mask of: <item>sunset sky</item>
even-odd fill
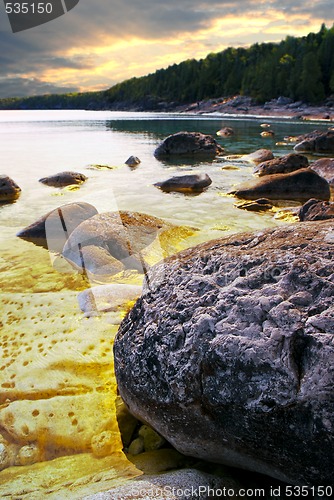
[[[39,27],[13,34],[6,15],[3,2],[0,3],[0,97],[32,95],[59,92],[97,90],[105,89],[132,76],[140,76],[186,59],[204,57],[211,52],[217,52],[229,46],[246,47],[255,42],[280,41],[288,35],[299,36],[318,31],[324,21],[329,28],[333,23],[333,0],[314,0],[310,3],[303,0],[170,0],[162,2],[158,0],[80,0],[79,4],[67,14]]]

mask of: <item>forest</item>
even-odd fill
[[[321,103],[334,92],[334,25],[329,29],[323,24],[319,32],[300,37],[289,36],[279,43],[256,43],[248,48],[228,48],[220,52],[209,54],[206,58],[198,60],[192,59],[170,66],[143,77],[135,77],[115,85],[106,91],[56,95],[37,96],[26,98],[13,98],[0,100],[0,109],[129,109],[134,106],[143,109],[156,109],[164,103],[183,104],[196,102],[207,99],[243,95],[251,97],[259,104],[281,96],[288,97],[295,101],[299,100],[312,104]]]

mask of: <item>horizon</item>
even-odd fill
[[[102,91],[130,78],[143,76],[189,59],[203,59],[210,53],[217,53],[229,47],[248,47],[256,43],[278,43],[288,36],[300,37],[320,30],[322,23],[331,28],[332,0],[317,0],[307,9],[300,0],[292,2],[272,0],[256,2],[252,0],[236,5],[228,0],[206,2],[195,0],[173,0],[166,5],[157,5],[151,0],[141,0],[139,5],[129,1],[113,0],[107,4],[101,0],[95,0],[94,5],[88,0],[80,0],[75,9],[54,21],[21,33],[11,33],[9,23],[2,3],[0,13],[0,35],[1,51],[0,98],[13,97],[28,97],[36,95]]]

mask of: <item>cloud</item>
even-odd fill
[[[0,98],[9,97],[19,97],[49,94],[56,93],[63,93],[74,92],[78,90],[78,87],[75,86],[71,87],[63,87],[39,80],[35,78],[30,78],[8,77],[6,78],[0,78]]]
[[[36,82],[56,88],[70,88],[77,86],[84,90],[106,88],[114,83],[133,76],[139,76],[184,59],[205,57],[208,52],[222,50],[228,46],[246,46],[254,42],[279,41],[287,35],[301,36],[311,31],[318,31],[322,22],[329,24],[332,14],[332,0],[314,0],[311,4],[301,0],[241,0],[237,2],[229,0],[170,0],[164,3],[153,0],[80,0],[77,6],[67,14],[49,23],[20,33],[12,34],[2,1],[0,4],[0,63],[3,93],[12,91],[14,79],[22,91],[35,92],[39,85],[28,82]],[[9,85],[4,84],[6,77]]]

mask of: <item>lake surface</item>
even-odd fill
[[[198,241],[219,237],[229,232],[260,229],[280,224],[271,213],[259,215],[243,211],[233,206],[236,200],[225,195],[234,185],[251,178],[252,168],[248,165],[219,159],[212,162],[188,162],[173,164],[159,161],[153,157],[154,150],[164,137],[181,130],[198,131],[214,135],[222,126],[232,126],[236,134],[230,138],[217,138],[228,155],[249,153],[260,148],[271,148],[276,156],[292,152],[292,145],[276,146],[286,136],[292,136],[318,129],[327,129],[328,124],[285,120],[241,117],[187,116],[178,114],[74,111],[0,111],[0,154],[1,174],[6,174],[13,178],[22,189],[21,198],[14,204],[0,206],[0,242],[14,237],[17,231],[57,206],[77,200],[93,203],[100,212],[119,209],[143,212],[160,217],[174,223],[194,226],[202,230],[197,237]],[[152,185],[156,182],[162,181],[172,176],[205,171],[214,181],[207,191],[197,196],[186,196],[182,194],[165,194]],[[75,170],[83,173],[90,178],[78,191],[59,190],[42,185],[37,179],[66,170]],[[260,124],[264,121],[270,123],[275,133],[275,138],[262,138]],[[130,169],[124,163],[130,155],[138,156],[142,162],[137,169]],[[89,167],[96,164],[116,167],[109,170],[94,170]]]

